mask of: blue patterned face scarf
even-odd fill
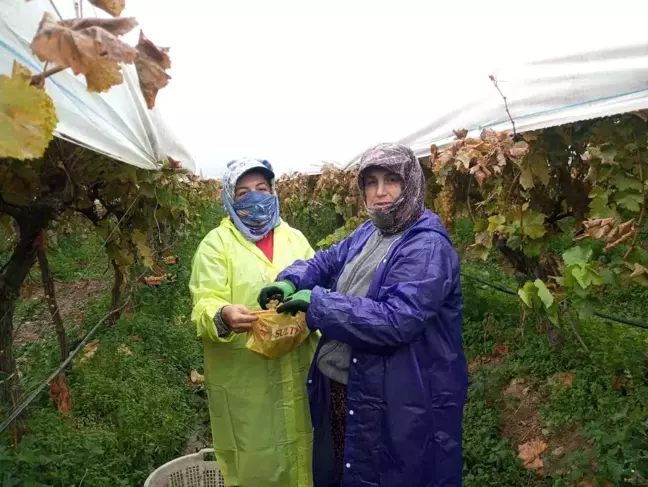
[[[279,216],[279,203],[275,188],[274,179],[271,180],[272,195],[260,192],[250,192],[237,201],[234,200],[236,183],[242,175],[253,169],[268,170],[272,172],[272,168],[268,162],[251,159],[239,159],[229,163],[226,173],[223,178],[223,195],[224,205],[230,217],[237,228],[249,241],[257,242],[263,238],[280,223]]]

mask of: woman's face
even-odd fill
[[[251,192],[263,192],[261,193],[271,194],[271,187],[264,175],[259,172],[251,172],[244,175],[237,181],[235,188],[235,202],[242,198],[247,194]]]
[[[398,199],[402,191],[402,180],[398,175],[381,168],[368,168],[363,175],[364,183],[364,190],[366,203],[369,208],[381,209],[389,206]]]

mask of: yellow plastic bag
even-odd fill
[[[252,323],[252,328],[247,334],[246,348],[260,355],[265,358],[272,359],[280,357],[292,351],[304,341],[309,334],[305,314],[300,312],[294,317],[288,314],[279,314],[273,310],[266,311],[256,311],[252,313],[258,316],[258,320]]]

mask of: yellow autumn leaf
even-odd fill
[[[84,354],[80,361],[82,363],[86,362],[95,355],[98,350],[99,346],[99,341],[100,340],[96,339],[87,344],[84,348]]]
[[[55,107],[51,97],[43,90],[30,86],[28,81],[23,78],[23,74],[18,70],[14,79],[0,74],[0,157],[8,157],[21,160],[38,158],[42,156],[53,137],[54,131],[58,123]]]
[[[12,67],[12,73],[11,77],[15,79],[15,78],[19,78],[27,81],[31,81],[32,75],[31,71],[26,67],[22,64],[14,59]]]
[[[87,89],[90,92],[95,92],[100,93],[109,91],[112,87],[120,84],[123,82],[123,78],[120,65],[116,62],[106,59],[92,65],[84,77],[86,77]]]
[[[116,17],[120,16],[125,7],[125,0],[88,0],[91,4],[103,10],[113,16]]]

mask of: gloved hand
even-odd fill
[[[277,313],[289,313],[294,316],[300,311],[306,313],[310,305],[311,295],[311,290],[302,290],[285,299],[283,303],[277,309]]]
[[[282,302],[284,301],[296,291],[295,286],[288,280],[275,282],[263,288],[258,297],[258,303],[263,310],[267,310],[267,305],[269,301],[276,299]]]

